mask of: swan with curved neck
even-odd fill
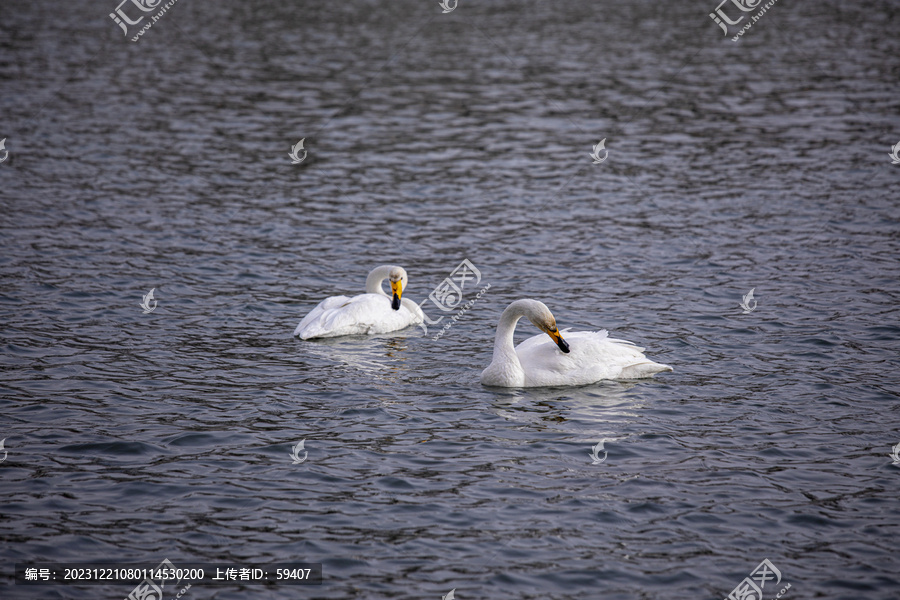
[[[672,371],[671,367],[650,361],[642,353],[643,349],[627,341],[608,338],[606,331],[588,332],[559,331],[554,317],[546,305],[536,300],[524,299],[511,303],[501,315],[496,334],[492,362],[481,374],[481,383],[488,386],[519,387],[569,386],[590,384],[605,379],[637,379],[651,377],[657,372]],[[535,336],[514,347],[513,342],[516,325],[523,316],[549,337],[541,335]]]
[[[387,333],[422,323],[425,318],[420,308],[412,301],[402,298],[408,284],[408,274],[402,267],[394,265],[385,265],[374,268],[367,276],[364,293],[351,298],[344,296],[327,297],[303,318],[294,331],[293,335],[305,339],[365,334]],[[391,290],[390,296],[383,291],[382,284],[385,279],[389,279]]]

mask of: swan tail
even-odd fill
[[[650,378],[659,372],[673,371],[672,367],[668,365],[657,363],[647,360],[647,361],[629,365],[623,368],[620,374],[619,378],[624,379],[639,379]]]
[[[327,298],[322,301],[307,314],[296,327],[292,336],[298,336],[304,340],[319,337],[327,336],[334,326],[331,322],[334,318],[334,314],[336,310],[344,306],[353,299],[345,296],[336,296]]]

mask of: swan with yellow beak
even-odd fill
[[[643,349],[627,341],[609,338],[606,330],[596,331],[559,331],[555,318],[544,303],[530,299],[513,301],[501,314],[496,334],[492,362],[481,374],[481,383],[487,386],[512,387],[545,387],[585,385],[608,379],[621,380],[648,378],[659,372],[672,370],[671,366],[655,363],[643,355]],[[546,335],[538,335],[525,340],[517,346],[513,345],[516,323],[524,316]]]
[[[404,268],[394,265],[384,265],[375,268],[368,275],[365,288],[366,292],[353,297],[341,296],[329,297],[322,301],[303,318],[294,331],[293,335],[305,339],[386,333],[400,330],[413,325],[421,324],[424,320],[424,315],[419,307],[413,302],[402,297],[407,288],[408,274]],[[384,292],[382,285],[385,279],[390,281],[391,296]]]

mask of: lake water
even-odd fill
[[[0,465],[0,597],[123,599],[133,586],[13,585],[13,565],[35,562],[323,563],[324,583],[318,587],[192,586],[184,598],[440,598],[455,589],[455,599],[722,599],[767,558],[781,576],[762,588],[766,600],[790,584],[782,598],[887,599],[900,596],[900,469],[889,456],[900,440],[900,261],[900,169],[887,154],[900,140],[900,14],[891,3],[777,2],[735,43],[709,17],[717,2],[466,2],[445,15],[437,1],[178,2],[134,43],[109,17],[117,2],[20,2],[0,15],[0,131],[9,157],[0,165],[0,391],[0,432],[8,456]],[[479,384],[501,310],[519,297],[542,300],[563,328],[600,329],[643,346],[648,357],[675,367],[653,380],[562,389],[490,389]],[[360,293],[370,268],[399,263],[411,274],[407,297],[421,303],[465,258],[481,272],[464,290],[466,302],[488,283],[491,288],[437,341],[438,326],[385,335],[302,342],[290,336],[298,321],[325,296]],[[303,137],[307,158],[294,165],[287,153]],[[593,165],[590,150],[603,138],[609,158]],[[302,439],[308,458],[296,465],[289,454]],[[593,465],[590,449],[603,439],[606,459]],[[146,314],[139,304],[152,287],[157,308]],[[752,288],[757,308],[745,313],[738,304]],[[520,321],[516,340],[538,333]],[[423,307],[432,319],[445,314],[429,301]]]

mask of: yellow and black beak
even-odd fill
[[[402,287],[402,280],[398,280],[396,281],[391,281],[392,299],[391,306],[393,310],[399,310],[401,305]]]
[[[569,353],[570,349],[568,344],[562,337],[558,330],[555,329],[546,331],[546,332],[557,345],[563,353]]]

